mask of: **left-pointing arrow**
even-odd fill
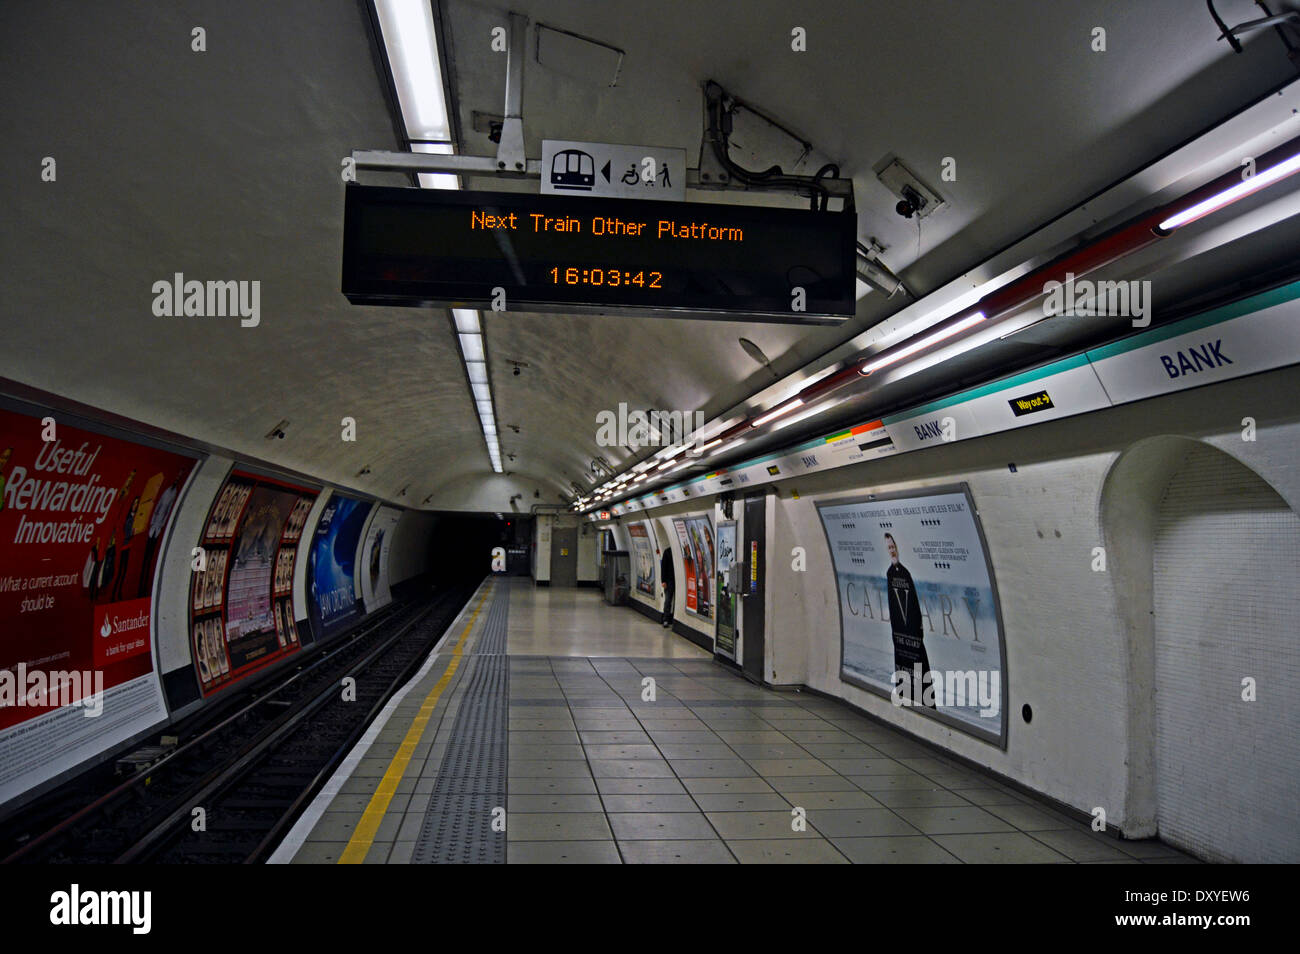
[[[610,177],[611,161],[607,160],[601,171],[603,175],[607,182],[611,182]]]

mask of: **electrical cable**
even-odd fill
[[[840,169],[837,163],[829,162],[822,166],[813,176],[814,180],[820,180],[824,175],[833,174],[833,178],[839,178],[840,174]],[[823,195],[819,208],[816,195],[810,198],[813,211],[826,211],[827,202],[827,198]]]
[[[1230,30],[1226,24],[1218,14],[1214,6],[1213,0],[1206,0],[1209,11],[1216,24],[1235,52],[1239,54],[1243,52],[1243,47]]]
[[[706,85],[706,99],[708,106],[708,138],[712,143],[714,154],[721,165],[734,177],[746,185],[784,186],[801,193],[808,189],[813,196],[821,195],[823,202],[829,202],[830,192],[813,177],[789,176],[783,174],[780,166],[773,166],[762,172],[753,172],[738,165],[728,156],[728,135],[722,130],[723,89],[716,81],[710,80]]]

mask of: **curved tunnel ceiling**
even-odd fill
[[[525,503],[556,503],[599,454],[616,466],[631,453],[596,444],[596,414],[620,405],[723,413],[775,379],[737,343],[754,340],[783,375],[877,323],[900,305],[870,293],[845,327],[808,329],[766,324],[503,313],[483,317],[506,477],[464,489],[492,473],[445,311],[351,306],[339,292],[343,186],[339,163],[354,149],[399,148],[360,4],[349,0],[206,4],[198,12],[125,3],[6,3],[0,14],[0,103],[11,127],[0,196],[14,226],[0,232],[6,276],[0,376],[408,506],[506,510],[517,492]],[[679,2],[595,5],[577,0],[524,0],[512,6],[533,20],[600,39],[627,51],[616,87],[528,61],[523,119],[529,155],[537,156],[542,137],[682,145],[694,164],[701,134],[701,83],[710,77],[808,138],[818,148],[797,171],[834,159],[856,183],[860,237],[880,239],[884,261],[922,295],[1281,81],[1292,72],[1272,34],[1255,34],[1240,57],[1227,50],[1202,6],[1173,0],[1118,6],[1109,2],[825,3],[805,10],[772,0],[730,6]],[[474,112],[501,113],[505,58],[486,46],[507,10],[465,0],[440,3],[463,153],[491,156],[496,146],[474,128]],[[261,324],[242,329],[237,319],[155,317],[151,286],[178,273],[199,280],[260,280]],[[873,168],[895,154],[943,192],[949,204],[921,225],[899,219]],[[788,142],[751,126],[736,151],[753,166],[794,162]],[[1231,23],[1257,15],[1249,0],[1220,0],[1220,13]],[[479,179],[466,188],[535,190],[537,184]],[[46,156],[57,158],[58,180],[33,190]],[[190,50],[190,31],[201,20],[208,51]],[[357,419],[356,443],[339,440],[344,415]],[[789,50],[794,26],[807,30],[808,52]],[[939,162],[956,158],[957,181],[939,181]],[[703,201],[770,201],[739,195],[692,194]],[[1106,28],[1107,50],[1094,53],[1089,42],[1097,26]],[[283,442],[263,437],[280,418],[290,422]]]

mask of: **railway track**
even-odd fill
[[[264,859],[398,687],[412,675],[475,590],[478,581],[457,583],[432,598],[401,607],[269,687],[259,687],[256,697],[194,734],[156,764],[117,784],[50,824],[43,824],[4,859],[5,863],[256,863]],[[355,679],[354,698],[344,699],[343,678]]]

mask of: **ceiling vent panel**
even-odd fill
[[[540,65],[565,76],[597,86],[612,87],[617,85],[625,52],[621,49],[584,36],[544,25],[538,23],[536,54]]]

